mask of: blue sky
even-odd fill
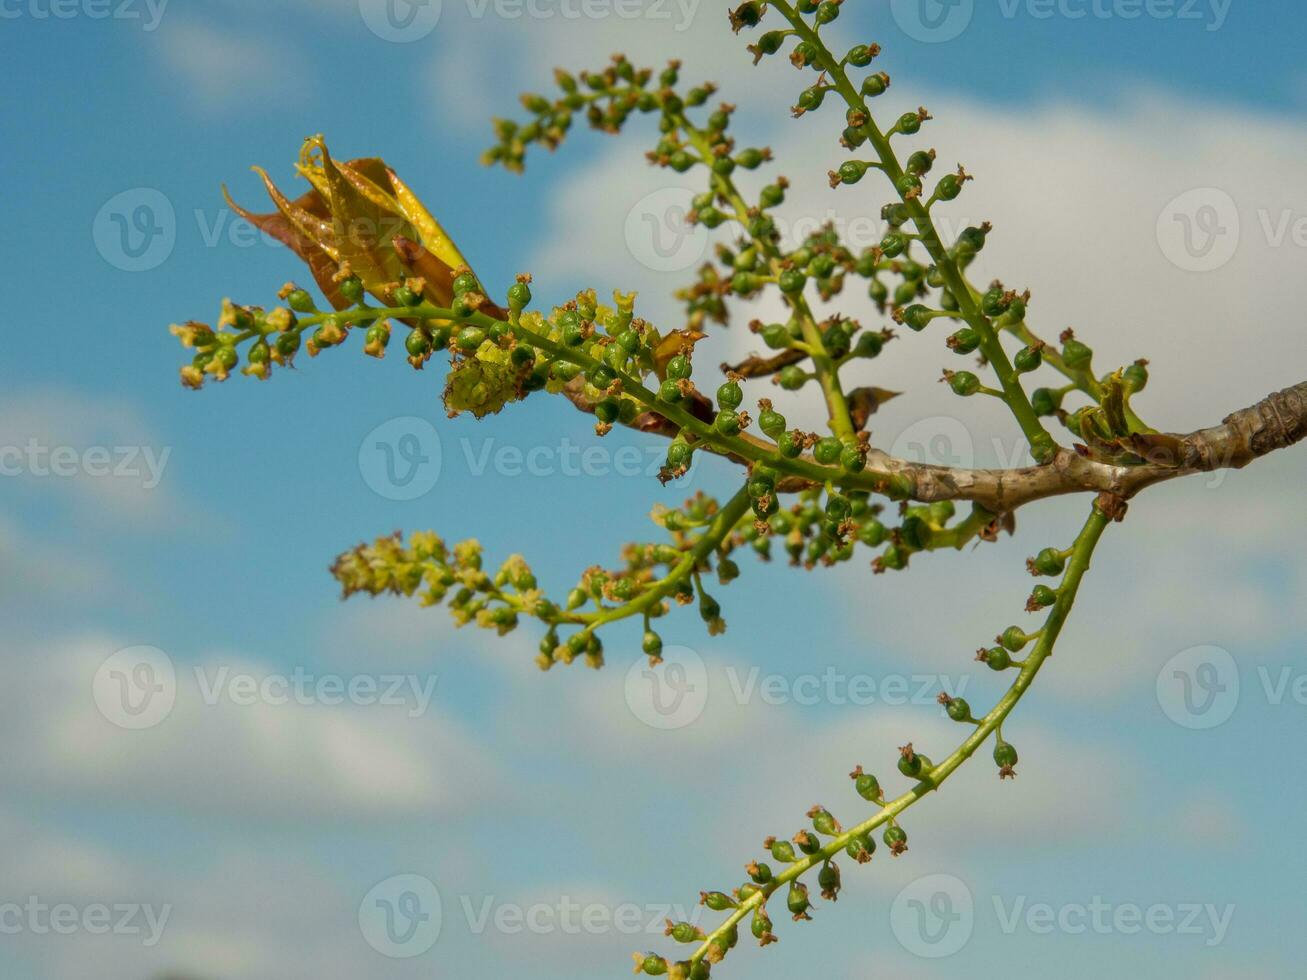
[[[913,737],[943,756],[957,736],[927,704],[849,704],[847,679],[965,684],[973,704],[998,696],[994,678],[973,673],[968,652],[1022,614],[1025,556],[1075,532],[1083,502],[1049,502],[1020,515],[1018,536],[973,553],[928,556],[904,576],[871,578],[865,562],[812,576],[744,560],[744,577],[719,591],[731,629],[710,640],[692,614],[667,620],[664,638],[700,658],[709,694],[702,716],[671,732],[645,726],[629,702],[637,635],[614,632],[606,671],[535,671],[530,626],[505,641],[453,630],[446,613],[393,602],[339,604],[325,566],[346,546],[399,527],[481,538],[492,561],[522,550],[554,593],[649,529],[649,507],[685,494],[602,465],[576,476],[562,466],[568,446],[651,446],[620,433],[600,444],[570,406],[540,396],[482,423],[443,418],[440,372],[338,350],[260,384],[244,378],[185,393],[170,322],[215,318],[222,297],[263,304],[299,269],[289,253],[252,238],[222,203],[219,185],[261,207],[254,163],[288,186],[301,138],[324,131],[338,156],[383,155],[435,211],[488,284],[532,269],[543,301],[586,287],[639,289],[645,314],[666,323],[678,274],[650,268],[625,235],[631,213],[676,182],[640,165],[647,127],[618,142],[581,132],[555,157],[530,159],[524,178],[478,166],[491,113],[513,113],[517,90],[544,87],[552,64],[599,65],[613,49],[656,64],[674,52],[741,106],[743,131],[773,146],[795,185],[792,218],[875,216],[884,194],[827,191],[837,112],[789,121],[798,76],[778,61],[757,68],[711,6],[642,5],[642,18],[600,17],[502,17],[503,5],[446,0],[438,26],[411,44],[383,41],[352,1],[167,3],[156,23],[145,4],[68,6],[13,0],[1,5],[9,81],[0,108],[12,148],[0,158],[8,216],[0,231],[9,282],[7,352],[0,364],[0,447],[71,448],[83,465],[68,478],[27,470],[0,478],[0,658],[11,681],[0,695],[0,901],[170,907],[159,943],[131,936],[0,934],[5,977],[214,977],[616,976],[630,949],[668,945],[618,928],[513,930],[513,912],[580,903],[600,918],[631,904],[642,924],[706,888],[731,886],[765,833],[792,833],[817,799],[850,824],[861,813],[844,775],[856,762],[887,773],[897,745]],[[965,967],[978,976],[1283,977],[1304,955],[1295,750],[1303,718],[1301,594],[1307,579],[1295,494],[1307,471],[1299,451],[1222,478],[1158,488],[1108,535],[1060,653],[1006,734],[1023,752],[1022,778],[1001,788],[984,759],[908,820],[910,855],[845,870],[845,897],[765,951],[741,948],[723,975],[932,978]],[[930,141],[981,177],[958,211],[998,226],[982,272],[1031,286],[1049,335],[1071,322],[1107,360],[1153,359],[1154,380],[1140,408],[1161,427],[1194,428],[1302,378],[1307,206],[1300,180],[1307,88],[1297,44],[1303,13],[1286,3],[1143,3],[977,3],[958,38],[932,43],[909,36],[911,5],[846,2],[840,36],[883,43],[896,112],[924,102],[938,117]],[[979,463],[1011,462],[1020,449],[1001,414],[964,416],[935,383],[945,352],[918,337],[890,349],[866,382],[906,391],[873,427],[879,445],[906,446],[943,433]],[[233,675],[322,676],[412,681],[401,705],[205,703],[205,685]],[[161,650],[178,678],[173,712],[148,729],[125,730],[96,709],[96,680],[111,654],[144,646]],[[379,954],[358,910],[371,889],[406,874],[435,884],[444,922],[430,948],[408,960]],[[359,453],[378,426],[407,417],[434,423],[442,465],[430,493],[406,502],[373,491]],[[1221,267],[1198,273],[1170,261],[1159,218],[1196,187],[1223,192],[1243,233]],[[974,903],[974,926],[951,959],[914,956],[897,912],[929,874],[951,875]],[[1175,724],[1168,670],[1195,647],[1228,650],[1241,689],[1229,720],[1208,731]],[[1098,898],[1112,908],[1231,913],[1218,932],[1038,929],[1040,903],[1070,922]],[[112,214],[131,218],[144,201],[164,234],[140,271],[124,270]],[[548,473],[517,475],[492,462],[503,450],[544,451]],[[729,493],[735,474],[704,463],[690,487]],[[136,474],[96,477],[85,463],[98,446]],[[723,357],[751,349],[739,330],[709,341]],[[739,694],[751,679],[774,677],[784,697]]]

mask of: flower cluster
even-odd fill
[[[859,806],[872,805],[848,829],[824,806],[814,806],[796,834],[768,838],[735,889],[701,893],[704,906],[727,916],[711,933],[687,922],[667,922],[667,937],[694,950],[681,959],[636,953],[636,973],[701,979],[737,945],[742,921],[762,947],[778,941],[767,903],[779,892],[793,921],[810,920],[815,898],[834,902],[841,889],[840,855],[858,864],[908,851],[901,816],[990,741],[1000,779],[1015,778],[1018,754],[1001,729],[1052,652],[1102,531],[1126,511],[1120,477],[1163,453],[1171,462],[1202,457],[1190,444],[1148,428],[1132,405],[1149,381],[1146,360],[1101,373],[1090,348],[1069,328],[1050,344],[1031,328],[1032,292],[999,282],[975,284],[968,275],[996,231],[990,223],[973,224],[946,242],[936,218],[975,178],[919,141],[933,117],[924,106],[881,124],[872,109],[891,86],[878,43],[857,43],[838,54],[825,40],[843,0],[746,0],[727,12],[734,32],[752,31],[754,63],[782,54],[803,77],[789,113],[806,126],[842,108],[831,168],[817,180],[842,193],[882,177],[884,235],[871,247],[853,247],[833,225],[787,242],[780,220],[792,180],[771,173],[772,149],[738,144],[731,130],[736,106],[718,100],[713,84],[684,85],[677,61],[656,72],[616,55],[601,71],[556,72],[556,93],[523,95],[526,121],[497,120],[485,162],[520,171],[532,147],[559,148],[579,115],[595,130],[616,134],[643,117],[653,124],[650,165],[704,178],[686,220],[719,233],[714,253],[677,292],[684,318],[673,330],[638,317],[633,292],[584,290],[559,307],[534,309],[530,275],[521,275],[495,299],[416,194],[380,159],[333,160],[321,136],[306,141],[296,168],[312,189],[292,201],[260,170],[275,212],[238,212],[287,246],[306,264],[325,301],[288,282],[273,309],[224,302],[216,327],[191,321],[172,328],[192,357],[181,378],[192,389],[239,372],[263,379],[297,357],[343,346],[361,329],[363,353],[381,359],[398,331],[408,364],[421,370],[446,354],[445,410],[483,418],[538,392],[561,396],[591,417],[600,437],[619,427],[667,439],[663,484],[683,474],[703,451],[741,467],[738,492],[721,501],[701,495],[652,513],[664,539],[626,545],[615,568],[589,567],[561,598],[549,598],[524,557],[514,554],[491,572],[475,539],[450,546],[431,531],[383,537],[341,555],[331,570],[346,596],[394,594],[448,607],[456,621],[507,634],[528,618],[542,626],[538,664],[604,663],[603,626],[637,616],[644,623],[643,653],[657,663],[664,645],[656,624],[679,606],[694,606],[710,635],[726,629],[721,606],[704,581],[726,586],[742,574],[736,558],[746,550],[767,561],[780,549],[793,565],[813,570],[863,557],[875,573],[904,570],[918,552],[962,548],[1014,530],[1008,475],[927,467],[892,459],[875,444],[869,419],[896,391],[867,382],[892,370],[892,342],[933,333],[954,363],[941,377],[956,396],[996,398],[1007,406],[1039,465],[1021,473],[1067,473],[1090,463],[1111,469],[1084,527],[1068,548],[1045,547],[1027,563],[1032,575],[1059,579],[1033,588],[1025,609],[1045,616],[1039,628],[1006,627],[975,658],[1011,684],[987,712],[946,694],[939,703],[967,734],[950,754],[934,761],[909,740],[897,747],[896,768],[912,786],[893,799],[861,765],[850,773]],[[694,354],[707,332],[729,324],[737,304],[762,297],[781,300],[776,322],[748,321],[759,352],[714,374]],[[828,423],[817,433],[792,426],[771,397],[753,397],[757,381],[821,397]],[[1264,443],[1274,449],[1307,431],[1282,424]],[[1045,426],[1054,422],[1077,441],[1067,448]],[[849,312],[816,314],[817,301]]]

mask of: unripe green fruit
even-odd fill
[[[873,332],[863,332],[859,337],[854,349],[855,356],[863,358],[875,358],[883,351],[884,341],[881,333]]]
[[[895,826],[891,826],[886,828],[882,836],[884,843],[893,850],[904,849],[906,846],[908,838],[906,832],[901,827]]]
[[[1039,585],[1034,588],[1031,597],[1031,604],[1040,608],[1046,608],[1053,605],[1057,600],[1057,595],[1055,591],[1046,585]]]
[[[902,322],[912,330],[919,332],[925,329],[934,317],[931,310],[921,304],[915,304],[906,308],[902,314]]]
[[[1023,649],[1028,642],[1024,631],[1015,625],[1009,627],[1001,634],[1000,643],[1007,649],[1012,652],[1018,652]]]
[[[818,441],[814,449],[814,455],[817,461],[823,465],[831,465],[837,462],[843,449],[843,444],[837,437],[829,436]]]
[[[999,672],[1009,669],[1012,665],[1012,659],[1010,653],[1005,649],[1001,647],[994,647],[985,652],[984,657],[984,661],[990,669]]]
[[[1044,417],[1055,415],[1061,403],[1060,394],[1048,388],[1038,388],[1031,393],[1031,405],[1037,416]]]
[[[802,437],[795,432],[785,432],[778,438],[778,450],[783,457],[793,459],[801,455],[803,447]]]
[[[954,353],[961,355],[969,355],[979,348],[981,340],[980,335],[973,329],[969,327],[963,327],[949,337],[948,346]]]
[[[1006,297],[1006,291],[1001,287],[993,287],[982,296],[981,307],[986,316],[993,317],[999,316],[1006,312],[1010,305],[1010,301]]]
[[[978,377],[972,372],[963,371],[955,373],[949,378],[949,385],[956,394],[967,398],[977,393],[981,386]]]
[[[1070,370],[1079,370],[1088,368],[1093,356],[1093,352],[1088,346],[1073,338],[1067,341],[1063,347],[1063,361]]]
[[[865,175],[869,165],[861,161],[851,160],[845,162],[839,167],[838,175],[842,183],[849,185],[857,184]]]
[[[917,151],[910,156],[906,164],[906,170],[910,173],[920,176],[927,174],[932,168],[934,164],[934,158],[928,151]]]
[[[784,416],[773,410],[766,410],[760,415],[759,422],[760,428],[769,438],[778,439],[784,432],[787,424]]]
[[[808,376],[804,370],[797,365],[789,365],[782,369],[778,376],[779,383],[783,390],[792,391],[801,389],[808,380]]]
[[[874,802],[880,799],[882,791],[877,778],[870,774],[860,773],[855,778],[855,789],[859,796],[869,802]]]
[[[956,174],[948,174],[941,179],[937,185],[935,193],[940,200],[947,201],[952,201],[959,197],[963,186],[963,180]]]
[[[1064,569],[1066,560],[1060,552],[1051,548],[1047,548],[1040,551],[1032,561],[1032,569],[1040,575],[1055,576],[1061,574]]]
[[[807,886],[798,880],[793,880],[790,885],[787,895],[786,905],[788,910],[796,919],[805,917],[810,905]]]
[[[898,122],[897,127],[900,132],[906,135],[914,135],[919,132],[922,126],[922,120],[919,114],[915,112],[909,112],[901,116]]]
[[[909,243],[908,237],[902,233],[894,231],[887,234],[880,243],[880,247],[885,256],[889,258],[895,258],[903,254]]]
[[[736,409],[743,403],[743,393],[739,384],[733,381],[728,381],[719,387],[717,394],[717,403],[724,409]]]
[[[778,283],[782,292],[791,295],[802,292],[806,284],[806,275],[800,270],[792,268],[783,271],[779,276]]]
[[[729,409],[721,409],[714,420],[714,427],[722,434],[728,436],[736,436],[741,430],[740,416],[734,411]]]
[[[882,73],[867,76],[863,81],[861,87],[861,92],[864,97],[873,98],[880,96],[887,90],[889,83],[888,76]]]
[[[1014,363],[1017,370],[1022,373],[1027,373],[1035,370],[1040,367],[1043,361],[1042,347],[1034,346],[1027,346],[1015,354]]]

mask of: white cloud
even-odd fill
[[[91,397],[61,388],[13,389],[0,399],[0,485],[15,486],[30,493],[66,495],[75,503],[82,517],[147,524],[162,531],[181,519],[185,512],[171,488],[169,467],[173,448],[165,444],[132,403],[117,398]]]
[[[307,92],[311,66],[299,51],[284,41],[274,41],[256,34],[240,33],[195,20],[175,21],[168,19],[152,41],[151,50],[156,52],[171,80],[182,84],[200,108],[212,112],[247,103],[278,104],[296,100]]]
[[[268,703],[244,704],[225,687],[217,697],[207,692],[238,674],[263,679],[272,668],[228,655],[210,655],[196,666],[175,660],[177,700],[170,714],[153,728],[133,732],[118,728],[97,710],[92,683],[102,662],[126,644],[98,636],[31,649],[6,651],[6,660],[17,681],[6,686],[1,756],[15,783],[54,797],[96,795],[104,802],[141,803],[199,814],[258,815],[267,820],[332,820],[359,817],[402,819],[445,812],[479,795],[470,775],[486,766],[482,752],[465,732],[441,716],[439,698],[424,707],[427,692],[405,687],[401,704]]]

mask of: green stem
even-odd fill
[[[981,349],[998,378],[1008,405],[1030,444],[1036,458],[1041,461],[1050,460],[1056,449],[1056,444],[1036,415],[992,323],[982,312],[959,267],[944,245],[927,207],[918,197],[900,194],[916,227],[922,243],[938,268],[946,286],[957,301],[963,318],[981,337]],[[834,82],[834,86],[849,107],[865,116],[864,130],[881,163],[881,169],[897,188],[904,172],[887,136],[878,126],[866,102],[850,80],[841,62],[836,59],[817,34],[786,0],[773,0],[773,4],[790,23],[798,36],[813,46],[823,67]]]
[[[1013,684],[991,711],[981,719],[974,732],[946,759],[937,765],[912,789],[886,805],[870,819],[832,838],[820,850],[793,863],[733,910],[726,920],[713,931],[691,957],[692,962],[699,962],[731,928],[736,926],[752,909],[764,904],[779,889],[840,852],[853,839],[892,821],[925,796],[936,790],[998,730],[1028,690],[1044,663],[1053,653],[1054,646],[1074,603],[1079,586],[1089,566],[1092,555],[1110,519],[1096,504],[1075,542],[1055,603],[1048,614],[1038,640]]]
[[[829,425],[833,434],[842,440],[849,441],[857,439],[847,401],[838,376],[838,367],[825,352],[825,348],[813,313],[805,297],[800,293],[795,295],[783,294],[798,321],[828,408]],[[677,121],[712,173],[712,182],[716,190],[729,202],[737,221],[749,233],[749,206],[729,176],[712,171],[713,149],[707,134],[693,125],[682,113],[676,116]],[[754,245],[768,257],[775,274],[779,274],[782,251],[768,238],[751,237]]]

